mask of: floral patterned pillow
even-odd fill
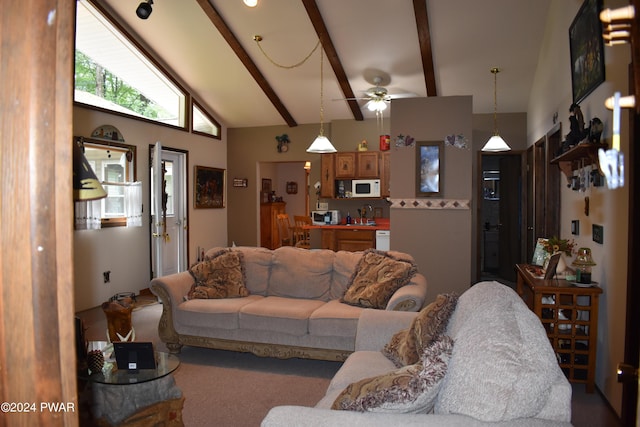
[[[432,411],[444,377],[446,373],[453,346],[453,340],[447,336],[441,336],[430,345],[426,347],[422,353],[418,363],[400,368],[395,371],[383,375],[354,382],[345,388],[333,403],[332,409],[365,412],[410,413],[428,413]]]
[[[450,318],[457,304],[458,296],[453,293],[448,294],[441,294],[436,297],[436,300],[421,310],[414,319],[410,328],[397,332],[385,346],[381,352],[398,367],[411,365],[417,362],[422,351],[436,339],[445,332],[447,326]]]
[[[348,288],[341,301],[347,304],[368,308],[385,309],[388,302],[396,290],[408,283],[418,270],[413,261],[399,259],[386,252],[368,248],[363,254],[349,282]]]
[[[229,249],[224,249],[207,257],[204,261],[193,266],[189,271],[195,281],[185,298],[190,299],[216,299],[238,297],[244,297],[250,294],[245,285],[245,280],[246,276],[244,266],[244,261],[242,252]]]

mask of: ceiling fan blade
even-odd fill
[[[410,98],[416,97],[417,95],[410,93],[403,93],[401,94],[395,94],[387,95],[387,98],[391,99]]]

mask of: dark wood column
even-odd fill
[[[41,411],[40,402],[65,402],[77,406],[74,339],[72,192],[72,155],[73,36],[75,13],[75,0],[8,0],[3,2],[0,26],[0,74],[2,81],[0,88],[0,171],[1,175],[0,216],[0,400],[7,402],[32,402],[37,405],[35,412],[1,414],[2,425],[12,426],[35,425],[78,426],[78,412]]]

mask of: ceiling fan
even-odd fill
[[[363,97],[349,98],[338,99],[341,100],[364,100],[368,101],[364,105],[369,111],[374,112],[378,115],[382,113],[387,108],[389,103],[392,99],[410,97],[416,96],[408,93],[404,94],[389,94],[387,88],[382,85],[391,81],[389,78],[386,79],[382,76],[377,75],[372,78],[371,82],[374,86],[366,90]]]

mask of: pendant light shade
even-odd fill
[[[101,184],[83,153],[82,141],[74,141],[73,152],[73,197],[74,201],[86,201],[95,200],[107,197],[107,193]]]
[[[326,136],[324,136],[324,125],[323,96],[323,49],[321,45],[320,52],[320,132],[318,136],[307,149],[306,151],[310,153],[332,153],[337,151]]]
[[[503,139],[503,138],[496,134],[490,138],[482,149],[482,151],[489,152],[495,152],[508,151],[512,149],[509,146]]]
[[[332,153],[337,151],[326,136],[320,134],[313,142],[306,151],[310,153]]]
[[[494,132],[493,136],[489,139],[482,149],[482,151],[487,152],[496,152],[509,151],[512,149],[510,147],[498,133],[497,126],[497,73],[500,71],[499,68],[493,68],[489,71],[494,75]]]

